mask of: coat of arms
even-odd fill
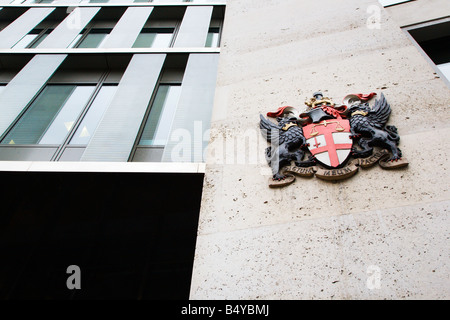
[[[262,135],[272,144],[266,149],[266,158],[272,170],[273,175],[269,182],[269,187],[278,187],[290,184],[295,180],[295,175],[306,177],[314,176],[327,180],[338,180],[347,178],[355,174],[359,167],[366,168],[378,163],[382,168],[391,169],[407,166],[407,161],[398,147],[399,139],[396,126],[386,125],[391,112],[390,106],[382,93],[372,106],[368,103],[377,93],[363,94],[352,94],[345,96],[343,105],[336,105],[330,98],[324,97],[321,92],[316,92],[310,100],[306,102],[307,110],[300,114],[295,108],[287,106],[279,108],[276,112],[269,112],[267,116],[276,119],[277,124],[260,115],[260,127]]]

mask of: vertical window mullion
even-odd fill
[[[28,44],[27,48],[34,48],[36,44],[37,43],[43,40],[43,38],[50,28],[51,27],[46,27],[41,31],[35,39]]]
[[[178,101],[181,84],[169,83],[171,84],[160,83],[157,87],[155,96],[150,106],[148,114],[145,119],[143,128],[139,140],[138,145],[144,145],[161,146],[165,145],[167,141],[157,140],[162,135],[163,140],[165,139],[163,130],[161,132],[161,125],[165,125],[170,127],[173,119],[166,119],[167,117],[171,117],[170,113],[174,114]],[[168,105],[167,102],[173,103],[173,105]],[[168,135],[169,130],[166,132]]]
[[[86,26],[81,32],[81,36],[78,40],[74,39],[76,42],[70,47],[72,48],[76,48],[84,41],[87,36],[91,31],[94,28],[91,26]]]
[[[101,77],[95,88],[88,101],[74,123],[64,140],[59,147],[57,151],[52,158],[51,161],[58,161],[62,155],[67,146],[74,135],[83,119],[96,97],[109,73],[107,70]]]
[[[218,47],[222,46],[221,45],[222,36],[223,26],[223,22],[224,24],[223,18],[220,22],[219,28],[218,43]]]
[[[97,48],[101,46],[101,45],[106,39],[109,35],[111,31],[111,29],[107,28],[97,28],[99,29],[92,28],[86,35],[83,39],[80,39],[79,43],[75,44],[77,48]],[[103,36],[100,40],[99,36]]]
[[[114,85],[104,84],[96,96],[77,128],[69,142],[69,145],[72,146],[82,145],[87,146],[92,136],[100,122],[104,114],[108,108],[117,90],[118,85]]]
[[[164,109],[164,102],[167,98],[170,88],[171,87],[167,85],[159,84],[157,88],[155,98],[151,106],[142,132],[139,141],[139,145],[141,145],[145,134],[149,135],[148,140],[152,142],[148,145],[154,145],[154,139],[156,135],[156,131],[158,126],[159,120],[160,119]],[[163,102],[159,99],[164,98]],[[165,90],[167,92],[162,92]]]
[[[175,28],[173,34],[172,39],[169,46],[171,49],[174,46],[176,39],[180,29],[181,23],[181,21],[177,21],[175,25]]]
[[[131,161],[134,157],[136,150],[140,143],[141,138],[148,118],[150,114],[151,108],[152,107],[157,95],[158,89],[161,83],[163,72],[161,72],[156,83],[151,97],[149,101],[147,109],[145,113],[140,127],[138,132],[131,152],[128,161]]]

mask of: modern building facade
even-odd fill
[[[338,1],[281,0],[265,1],[233,0],[86,1],[70,0],[38,1],[0,1],[0,176],[3,182],[0,244],[5,262],[0,266],[0,295],[3,299],[26,298],[70,299],[113,298],[150,299],[444,299],[450,297],[449,260],[446,252],[448,237],[448,133],[449,69],[450,5],[447,0],[388,1],[362,0]],[[399,170],[362,169],[352,178],[334,182],[298,177],[292,185],[277,189],[267,187],[271,174],[263,154],[267,144],[258,130],[259,116],[287,104],[303,111],[305,102],[318,90],[337,101],[350,93],[384,93],[393,110],[388,123],[396,125],[401,137],[400,147],[410,166]],[[68,267],[75,265],[81,269],[81,289],[68,289]]]
[[[157,298],[188,298],[204,170],[204,150],[207,145],[220,49],[220,38],[225,10],[225,1],[155,1],[2,1],[0,13],[0,110],[1,116],[0,169],[5,188],[1,246],[5,253],[0,274],[0,297],[5,298]],[[69,265],[77,265],[83,273],[83,290],[69,291],[66,285]]]

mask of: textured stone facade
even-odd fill
[[[448,243],[450,194],[448,165],[450,142],[448,106],[450,99],[450,90],[385,9],[374,0],[322,1],[275,0],[267,1],[245,0],[228,0],[224,26],[211,133],[210,155],[207,162],[190,299],[449,299],[450,293]],[[392,107],[392,113],[388,123],[397,126],[401,138],[399,146],[410,163],[407,168],[388,171],[377,166],[363,170],[348,180],[333,182],[298,177],[294,183],[281,189],[270,189],[267,184],[270,172],[263,156],[267,143],[259,136],[259,116],[287,104],[303,110],[305,101],[318,89],[338,103],[348,93],[383,92]],[[379,28],[371,23],[374,14],[378,18]]]

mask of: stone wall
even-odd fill
[[[450,91],[388,13],[374,0],[267,0],[228,0],[222,42],[211,134],[210,155],[207,162],[190,299],[450,299],[448,242],[449,228],[449,116],[447,110],[450,99]],[[268,188],[270,170],[264,159],[264,149],[267,145],[259,133],[259,116],[286,104],[303,110],[305,101],[318,89],[338,103],[348,93],[383,92],[393,109],[389,122],[397,127],[401,137],[400,146],[410,165],[404,169],[387,171],[378,166],[360,170],[353,178],[337,182],[322,181],[316,178],[298,178],[292,185],[279,189]]]

